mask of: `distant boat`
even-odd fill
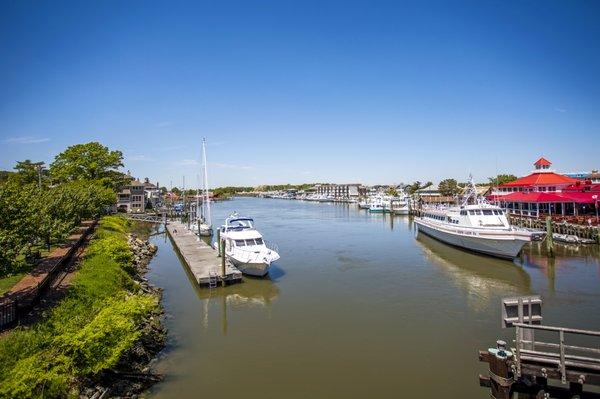
[[[369,210],[370,213],[384,213],[386,210],[386,204],[388,207],[386,199],[385,201],[383,197],[380,196],[376,196],[378,197],[374,197],[370,203]]]
[[[235,213],[226,219],[225,223],[220,230],[220,235],[225,243],[225,253],[228,259],[244,274],[261,277],[266,275],[272,263],[280,259],[279,255],[274,249],[268,248],[264,241],[262,235],[254,228],[254,222],[253,218],[241,217]]]
[[[445,208],[425,208],[422,216],[415,219],[417,234],[424,233],[445,243],[473,251],[501,258],[512,259],[518,255],[524,245],[532,240],[532,232],[523,229],[519,229],[511,226],[504,212],[501,208],[490,204],[484,199],[477,196],[477,192],[471,180],[471,188],[460,206]],[[469,200],[473,200],[474,204],[469,204]]]

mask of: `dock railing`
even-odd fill
[[[563,384],[567,383],[567,370],[577,370],[583,376],[587,370],[596,373],[600,373],[600,331],[596,331],[519,323],[514,323],[516,336],[515,345],[516,376],[520,377],[524,363],[544,365],[550,369],[556,369]],[[566,335],[595,337],[599,339],[593,347],[566,344]],[[549,342],[537,341],[534,336],[533,331],[545,331],[558,334],[558,342]],[[526,331],[531,331],[530,335],[522,333]]]

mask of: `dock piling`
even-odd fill
[[[548,257],[554,257],[554,251],[553,232],[552,221],[550,216],[546,216],[546,241],[547,253]]]

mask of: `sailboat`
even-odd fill
[[[205,236],[209,237],[213,235],[213,231],[212,226],[211,217],[210,200],[208,188],[207,165],[206,151],[205,146],[205,138],[203,138],[202,143],[203,167],[203,189],[202,210],[201,215],[198,219],[198,234],[201,236]]]

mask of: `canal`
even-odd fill
[[[477,361],[477,350],[493,346],[497,338],[512,339],[513,330],[500,330],[500,300],[508,295],[542,294],[544,324],[600,330],[600,261],[597,245],[579,248],[559,246],[555,261],[547,260],[539,244],[528,245],[521,259],[510,262],[460,251],[423,236],[415,239],[413,225],[408,217],[370,214],[353,205],[252,198],[241,198],[214,204],[213,218],[219,225],[232,210],[253,218],[266,240],[278,244],[281,260],[271,270],[269,279],[245,279],[243,284],[213,290],[197,289],[164,234],[152,238],[160,249],[150,265],[149,280],[164,289],[165,322],[169,332],[168,346],[154,367],[165,376],[165,381],[155,386],[148,396],[159,398],[235,397],[252,398],[314,398],[405,397],[436,398],[440,397],[489,398],[489,390],[478,386],[477,375],[488,369]]]

